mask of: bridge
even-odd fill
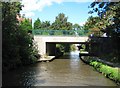
[[[44,55],[46,54],[50,56],[55,56],[56,44],[66,43],[71,44],[80,44],[85,43],[88,39],[88,37],[86,36],[48,36],[34,35],[34,40],[37,44],[38,46],[39,54]]]

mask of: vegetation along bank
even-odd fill
[[[94,69],[101,73],[108,78],[114,81],[119,85],[120,85],[120,68],[118,67],[113,67],[105,64],[99,61],[93,60],[91,56],[89,59],[89,55],[88,57],[82,57],[81,60],[87,64],[91,65]]]

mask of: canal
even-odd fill
[[[3,85],[6,86],[116,86],[116,84],[112,81],[103,76],[102,74],[95,71],[91,66],[87,65],[81,61],[79,57],[79,53],[76,51],[77,52],[72,52],[70,53],[53,60],[52,62],[43,62],[37,63],[29,66],[23,67],[25,68],[20,68],[16,70],[9,72],[5,74],[3,74]]]

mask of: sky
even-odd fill
[[[86,22],[88,17],[92,15],[87,13],[90,11],[90,8],[87,7],[92,3],[92,0],[22,0],[22,4],[25,6],[21,9],[23,10],[19,13],[24,14],[25,14],[25,17],[28,18],[32,18],[33,24],[34,22],[38,17],[41,21],[50,21],[51,23],[55,21],[55,17],[58,16],[59,13],[64,13],[67,18],[68,16],[68,22],[70,22],[74,24],[76,23],[81,25],[81,26]],[[94,16],[97,14],[93,14]]]

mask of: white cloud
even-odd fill
[[[85,2],[94,1],[92,0],[22,0],[22,4],[25,6],[23,7],[21,12],[25,14],[25,15],[32,16],[34,16],[32,12],[35,11],[42,11],[44,8],[44,7],[49,6],[50,6],[54,3],[58,3],[59,4],[63,2]],[[29,14],[30,14],[31,15],[29,15]]]
[[[62,0],[22,0],[22,4],[25,6],[21,9],[23,9],[23,12],[32,11],[36,11],[37,10],[42,11],[44,7],[52,5],[55,1],[55,3],[60,3],[64,1]]]

